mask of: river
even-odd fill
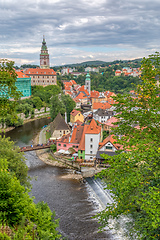
[[[98,229],[99,225],[97,220],[92,218],[95,214],[103,208],[103,203],[105,206],[105,195],[103,196],[103,191],[99,189],[95,189],[96,185],[93,180],[88,181],[84,184],[80,183],[74,179],[70,179],[66,178],[67,174],[72,170],[70,170],[63,168],[49,166],[44,163],[39,159],[34,151],[25,153],[26,163],[30,169],[29,174],[32,178],[31,182],[32,186],[32,195],[35,196],[35,202],[42,201],[47,202],[51,210],[55,210],[56,218],[60,218],[59,225],[59,230],[66,239],[71,240],[109,240],[122,239],[108,229],[104,232],[98,233]],[[49,123],[49,119],[39,119],[32,122],[27,123],[23,126],[6,133],[6,136],[9,136],[15,143],[17,145],[21,147],[27,145],[31,145],[33,139],[43,126]],[[103,202],[99,201],[99,197],[102,197],[102,201]]]

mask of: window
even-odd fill
[[[92,151],[90,151],[90,154],[92,154]]]
[[[91,143],[93,140],[93,138],[91,138],[90,141]]]
[[[92,159],[92,157],[89,158]]]
[[[83,153],[82,149],[81,152],[82,153]]]
[[[66,144],[62,145],[65,147],[66,147]]]
[[[106,149],[110,149],[111,151],[112,147],[113,146],[106,146]]]
[[[59,146],[61,146],[60,142],[58,145]]]
[[[90,145],[90,148],[94,147],[92,146],[94,145]]]

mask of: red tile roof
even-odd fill
[[[98,91],[93,90],[92,92],[91,90],[91,93],[90,97],[93,98],[98,98],[100,94]]]
[[[81,92],[76,96],[76,99],[87,99],[87,96],[83,95],[85,94]]]
[[[83,128],[83,131],[81,139],[78,150],[80,150],[84,151],[85,149],[85,134],[89,126],[90,125],[86,125],[86,123]]]
[[[110,104],[106,102],[107,103],[99,103],[95,102],[94,104],[93,102],[93,109],[110,109],[111,107],[111,105]]]
[[[76,116],[77,114],[81,114],[81,112],[74,109],[73,109],[71,113],[69,113],[73,116]]]
[[[99,134],[101,131],[101,126],[98,126],[95,120],[93,119],[92,119],[89,126],[88,127],[87,132],[86,130],[86,134]]]
[[[57,142],[69,143],[69,141],[70,133],[66,134],[68,135],[63,135],[61,138],[57,139]]]
[[[75,126],[73,130],[72,136],[70,142],[70,143],[74,143],[79,144],[81,140],[83,132],[83,130],[84,126],[78,125],[79,126]]]
[[[84,91],[82,92],[84,92],[88,95],[89,95],[88,91],[85,89],[85,85],[83,85],[77,90],[80,92]]]
[[[100,143],[99,150],[106,144],[109,142],[112,143],[113,146],[118,150],[122,148],[123,147],[115,142],[117,142],[116,139],[112,138],[115,136],[113,135],[109,135],[108,137],[104,139],[102,143]]]
[[[25,73],[25,74],[30,75],[56,75],[56,72],[52,69],[48,69],[34,68],[30,68],[26,70]]]
[[[28,78],[28,76],[22,72],[20,71],[15,71],[18,76],[16,77],[19,78]]]
[[[71,85],[76,85],[78,84],[74,81],[76,80],[71,80],[69,81],[73,84]]]

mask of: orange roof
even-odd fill
[[[91,96],[89,97],[94,98],[98,98],[99,96],[99,92],[94,90],[92,91],[91,92]]]
[[[69,113],[73,116],[76,116],[77,114],[81,114],[81,112],[74,109],[73,109],[71,113]]]
[[[30,68],[26,70],[25,73],[25,74],[30,75],[56,75],[56,72],[52,69],[48,69],[34,68]]]
[[[69,141],[70,133],[66,134],[68,135],[63,135],[61,138],[57,139],[57,142],[69,143]]]
[[[71,90],[71,86],[66,86],[65,84],[65,90]]]
[[[76,85],[78,84],[74,81],[76,80],[71,80],[69,81],[73,84],[71,85]]]
[[[106,144],[109,142],[112,143],[112,144],[118,151],[121,147],[122,149],[122,146],[116,143],[113,142],[117,142],[116,139],[113,138],[114,135],[109,135],[108,137],[104,139],[102,143],[100,145],[99,150]]]
[[[15,71],[18,76],[18,78],[28,78],[28,76],[21,71]]]
[[[85,85],[83,85],[77,90],[80,92],[84,91],[82,92],[84,92],[88,95],[89,95],[88,91],[85,89]]]
[[[70,87],[68,86],[72,86],[72,83],[70,82],[63,82],[65,86]]]
[[[84,126],[79,125],[74,127],[70,142],[71,143],[75,143],[79,144],[80,143],[83,132],[83,130]]]
[[[107,103],[101,103],[97,102],[99,103],[96,102],[94,103],[93,104],[93,109],[110,109],[111,107],[111,105],[110,104],[106,102]]]
[[[86,130],[86,134],[99,134],[101,131],[101,126],[98,126],[95,120],[93,119],[92,119],[89,126],[88,127],[87,132]]]
[[[86,123],[83,128],[83,131],[81,139],[78,150],[85,150],[85,134],[89,126],[90,125],[86,125]]]
[[[77,95],[79,96],[76,96],[76,99],[86,99],[88,97],[86,96],[81,92]]]

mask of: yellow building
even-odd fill
[[[78,120],[82,122],[84,122],[84,117],[81,113],[81,112],[74,109],[73,109],[71,113],[70,114],[70,122],[73,123],[77,121]]]

